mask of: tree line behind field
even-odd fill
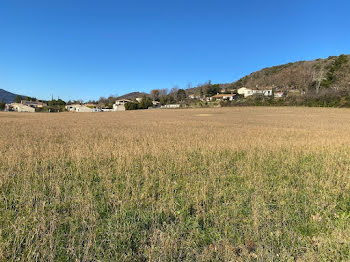
[[[238,100],[229,102],[225,101],[219,103],[223,106],[250,105],[289,105],[316,106],[349,107],[350,87],[350,55],[341,55],[339,56],[331,56],[325,59],[318,59],[310,61],[300,61],[266,68],[250,74],[232,83],[217,83],[213,84],[210,80],[194,87],[190,83],[184,89],[176,86],[171,89],[152,89],[150,93],[140,92],[134,92],[126,94],[122,96],[114,95],[107,97],[101,97],[97,100],[90,100],[86,102],[102,108],[112,108],[116,100],[121,99],[127,99],[132,101],[126,104],[126,110],[145,109],[151,107],[155,104],[164,105],[177,103],[196,106],[209,106],[208,98],[220,93],[236,93]],[[245,98],[238,95],[237,90],[242,87],[259,90],[268,89],[285,93],[284,97],[280,98],[266,97],[259,95],[255,95]],[[47,107],[38,110],[55,112],[58,111],[65,111],[65,104],[83,104],[84,100],[70,100],[66,102],[61,99],[52,99],[48,101],[40,100],[41,101],[47,103]],[[16,95],[15,102],[19,103],[23,100],[32,101],[36,101],[36,98]],[[1,101],[0,95],[0,110],[5,109],[5,101]],[[15,95],[0,89],[0,91],[7,93],[13,96]]]

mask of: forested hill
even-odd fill
[[[246,76],[231,84],[230,87],[235,88],[245,87],[250,88],[263,88],[269,86],[273,86],[286,89],[300,89],[306,91],[310,91],[318,89],[332,88],[338,90],[350,90],[350,55],[341,55],[339,56],[331,56],[326,59],[318,59],[310,61],[303,61],[265,68]]]

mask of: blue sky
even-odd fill
[[[155,88],[172,88],[175,84],[184,89],[188,83],[195,85],[210,80],[214,83],[232,82],[247,74],[265,67],[300,60],[307,60],[350,52],[350,20],[348,16],[350,8],[350,1],[296,0],[258,0],[232,1],[214,0],[179,0],[175,1],[145,0],[94,0],[0,0],[0,88],[17,93],[33,96],[43,99],[50,99],[51,95],[65,99],[97,99],[101,96],[106,96],[136,91],[149,91]]]

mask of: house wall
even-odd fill
[[[243,95],[245,97],[246,97],[250,96],[254,94],[252,89],[244,88],[244,87],[237,90],[238,94]]]
[[[274,92],[274,97],[277,98],[282,98],[284,94],[282,93],[284,92],[276,92],[275,94]]]
[[[180,108],[180,104],[169,104],[167,105],[162,105],[161,108]]]
[[[125,110],[125,105],[124,104],[120,105],[114,104],[113,106],[113,110],[116,111],[125,111],[126,109]]]
[[[93,108],[90,108],[86,106],[80,105],[68,105],[67,107],[66,105],[66,109],[69,111],[74,112],[98,112],[98,110]]]
[[[34,108],[20,104],[12,104],[11,107],[15,110],[13,111],[20,112],[31,112],[31,113],[35,112],[35,108]]]
[[[94,110],[90,108],[85,106],[80,106],[82,107],[77,107],[76,110],[76,112],[94,112]]]

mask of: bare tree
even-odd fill
[[[159,95],[160,97],[165,96],[168,94],[168,89],[159,89]]]
[[[324,71],[323,67],[318,70],[315,70],[313,73],[313,81],[315,81],[316,85],[316,94],[320,93],[319,92],[320,87],[322,82],[324,78]]]
[[[169,94],[175,101],[177,97],[177,93],[179,89],[179,87],[180,86],[176,85],[170,90]]]

